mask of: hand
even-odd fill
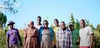
[[[22,43],[20,43],[20,46],[22,46]]]
[[[79,45],[79,42],[76,42],[76,45]]]

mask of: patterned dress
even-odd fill
[[[35,28],[31,29],[29,27],[26,34],[27,38],[26,36],[25,47],[23,48],[37,48],[37,42],[38,30]]]
[[[42,39],[41,44],[41,48],[52,48],[52,42],[50,38],[50,31],[49,30],[45,30],[45,28],[42,32]]]

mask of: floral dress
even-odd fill
[[[41,44],[41,48],[52,48],[52,42],[50,38],[50,31],[49,30],[45,30],[45,28],[42,32],[42,39]]]

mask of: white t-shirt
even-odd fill
[[[37,25],[36,23],[35,27],[38,29],[40,29],[40,27],[45,27],[42,25]]]
[[[90,34],[93,34],[93,32],[91,28],[92,27],[87,26],[87,27],[82,28],[79,30],[80,40],[80,46],[90,46]]]

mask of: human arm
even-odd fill
[[[72,48],[72,34],[70,30],[69,35],[69,47]]]
[[[80,42],[79,31],[80,30],[76,29],[77,36],[77,40],[76,45],[79,45]]]
[[[78,38],[78,42],[77,40],[76,45],[79,45],[80,44],[80,40],[81,40],[79,36]]]
[[[6,43],[8,48],[9,48],[9,38],[6,38]]]
[[[26,42],[27,34],[27,32],[28,28],[27,28],[25,29],[24,30],[24,44]]]
[[[18,38],[20,42],[20,46],[22,46],[22,42],[21,37],[18,30],[16,29],[17,30]]]
[[[39,33],[37,28],[36,30],[35,28],[35,33],[38,38],[38,33]]]
[[[8,48],[10,48],[9,45],[9,38],[10,36],[8,32],[6,34],[6,43]]]
[[[53,45],[54,37],[54,32],[52,28],[50,28],[50,31],[52,43]]]
[[[90,48],[94,47],[93,46],[93,39],[94,41],[93,36],[95,34],[90,34]]]
[[[91,28],[90,29],[89,31],[90,35],[90,48],[91,48],[93,47],[93,43],[94,39],[93,40],[94,34]]]

